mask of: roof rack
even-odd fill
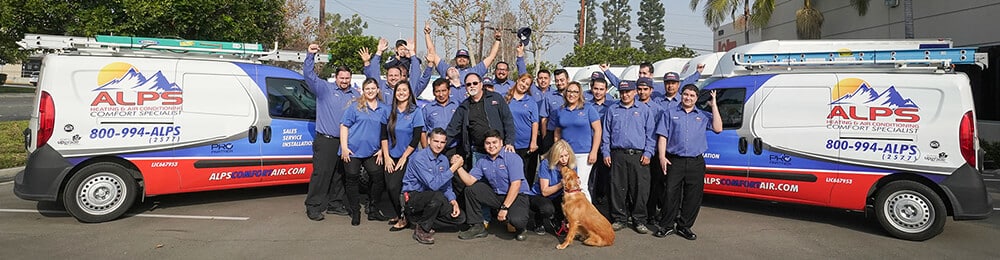
[[[865,67],[900,70],[909,69],[941,71],[950,71],[954,64],[976,64],[984,60],[986,55],[979,55],[975,53],[975,48],[945,48],[902,49],[898,50],[870,50],[858,51],[848,50],[817,52],[754,53],[739,53],[733,54],[733,60],[737,66],[741,66],[749,71],[768,70],[775,68],[780,68],[790,71],[798,69],[805,69],[810,70],[843,68],[843,66]]]
[[[39,49],[70,53],[110,53],[122,55],[137,54],[149,55],[153,54],[192,57],[203,57],[227,59],[235,59],[255,61],[280,61],[301,62],[305,61],[306,53],[276,49],[269,51],[264,51],[262,44],[252,43],[226,42],[161,38],[99,35],[93,38],[84,37],[32,34],[26,34],[23,40],[16,42],[23,49]],[[316,62],[329,62],[331,55],[315,55]]]

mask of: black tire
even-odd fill
[[[116,219],[123,215],[132,205],[138,196],[136,182],[129,172],[133,171],[116,163],[102,162],[86,166],[76,173],[65,187],[62,196],[62,202],[69,214],[81,222],[88,223],[104,222]]]
[[[880,189],[875,201],[875,215],[880,225],[893,236],[901,239],[915,241],[923,241],[934,237],[942,232],[947,218],[947,210],[941,198],[934,191],[922,184],[912,181],[902,180],[892,182]]]

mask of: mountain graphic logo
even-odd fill
[[[162,71],[158,71],[148,78],[131,65],[124,66],[121,64],[114,64],[118,67],[115,69],[109,69],[112,65],[106,66],[99,74],[99,78],[104,78],[106,82],[99,82],[99,87],[92,91],[122,90],[146,91],[165,92],[177,92],[183,90],[176,84],[168,81]]]
[[[844,94],[829,104],[834,105],[863,105],[873,107],[904,108],[920,108],[911,99],[905,98],[892,86],[880,93],[875,89],[870,86],[867,82],[861,81],[857,88],[853,92]]]

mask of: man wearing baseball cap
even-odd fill
[[[410,64],[411,59],[410,58],[413,54],[409,53],[407,46],[407,41],[400,39],[395,42],[395,55],[388,58],[383,67],[388,68],[403,66],[408,68]]]
[[[468,50],[464,49],[459,49],[455,55],[455,68],[457,68],[460,74],[461,84],[464,85],[464,80],[469,73],[475,73],[479,75],[486,75],[487,71],[487,64],[492,64],[499,51],[501,33],[498,29],[494,34],[495,41],[493,43],[488,56],[484,57],[480,63],[470,67],[470,56]],[[432,37],[429,37],[431,30],[428,24],[424,29],[425,35],[425,40],[428,47],[428,52],[433,52],[434,48],[433,46]],[[451,66],[445,62],[439,62],[437,68],[439,75],[447,75],[447,71]]]
[[[598,100],[609,100],[613,99],[611,95],[607,93],[607,86],[608,88],[607,82],[603,73],[595,71],[592,74],[590,78],[590,89],[584,92],[584,96],[585,100],[589,102],[594,99],[595,95],[603,96]],[[599,81],[605,84],[604,85],[603,91],[598,92],[600,93],[595,92],[594,85],[595,81]]]
[[[678,105],[680,101],[680,97],[678,94],[679,86],[696,83],[704,69],[704,64],[698,64],[697,69],[695,73],[682,80],[680,78],[678,73],[674,72],[668,72],[663,76],[664,86],[664,94],[662,99],[658,100],[662,107],[670,107]]]
[[[609,108],[602,120],[602,139],[600,148],[603,163],[611,168],[611,187],[610,192],[611,202],[612,228],[617,231],[625,228],[629,219],[633,219],[633,227],[639,234],[645,234],[651,232],[646,225],[648,213],[645,206],[648,196],[649,166],[656,144],[653,138],[656,129],[655,120],[656,114],[652,112],[649,106],[639,103],[635,97],[638,85],[649,89],[652,81],[648,78],[642,77],[635,83],[621,82],[619,86],[621,101]],[[633,201],[626,201],[629,197]]]

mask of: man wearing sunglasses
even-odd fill
[[[480,157],[485,156],[484,142],[487,132],[493,128],[499,131],[505,145],[503,149],[514,152],[513,144],[515,140],[515,131],[511,112],[503,96],[493,91],[485,91],[481,75],[474,73],[468,73],[464,80],[468,96],[457,108],[447,128],[448,142],[455,139],[459,139],[458,153],[466,159],[465,168],[467,169]]]

